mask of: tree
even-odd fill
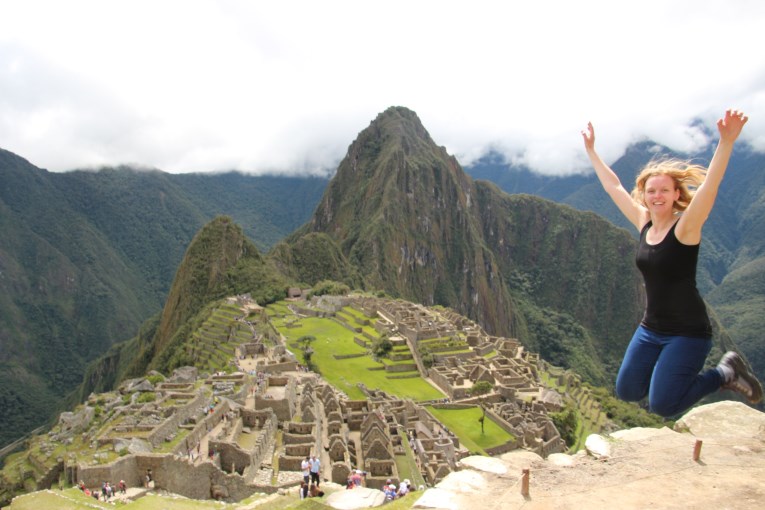
[[[577,431],[580,420],[579,412],[568,404],[565,409],[559,412],[550,414],[553,423],[558,430],[561,437],[566,443],[569,448],[573,447],[576,443],[577,439]]]
[[[316,337],[312,335],[306,335],[298,338],[297,342],[300,347],[302,351],[303,356],[303,360],[306,366],[309,370],[313,370],[314,366],[312,362],[312,355],[314,352],[312,348],[310,347],[311,343],[315,341]]]
[[[393,347],[392,343],[386,334],[375,341],[372,348],[372,351],[375,357],[379,359],[387,356],[391,351]]]
[[[479,396],[484,395],[493,391],[493,385],[487,381],[477,381],[469,390],[469,393],[473,396]],[[484,426],[486,414],[485,402],[481,399],[479,404],[481,408],[482,412],[482,416],[478,420],[481,425],[481,434],[484,435]]]

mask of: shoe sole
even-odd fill
[[[750,386],[752,390],[752,395],[748,399],[750,403],[757,404],[762,400],[763,394],[762,386],[758,379],[754,376],[744,362],[740,355],[736,353],[727,359],[734,371],[736,376],[742,377]]]

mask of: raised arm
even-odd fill
[[[678,224],[676,228],[676,234],[679,240],[687,244],[697,244],[701,238],[701,230],[711,211],[715,201],[719,187],[727,168],[734,144],[749,118],[741,111],[728,109],[722,118],[717,121],[717,125],[720,136],[719,142],[708,169],[704,182],[700,185]]]
[[[636,203],[632,198],[630,194],[622,185],[618,177],[615,173],[600,157],[595,150],[595,138],[594,129],[591,122],[589,122],[586,130],[582,131],[584,143],[587,154],[604,189],[625,217],[640,231],[648,220],[648,212],[646,208]]]

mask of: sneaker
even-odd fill
[[[750,402],[755,404],[761,401],[763,397],[763,392],[761,384],[749,369],[744,361],[738,353],[731,351],[724,354],[720,361],[720,365],[724,365],[732,369],[734,375],[731,380],[725,382],[721,388],[732,390],[745,395]]]

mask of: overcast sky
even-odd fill
[[[758,0],[617,1],[565,0],[529,1],[311,1],[95,0],[1,0],[0,5],[0,146],[54,172],[127,163],[175,173],[237,169],[247,172],[332,172],[360,131],[388,106],[405,106],[415,111],[435,141],[466,165],[490,148],[543,173],[570,173],[587,168],[579,133],[589,119],[595,124],[598,148],[606,161],[614,161],[630,143],[645,137],[687,152],[709,141],[701,130],[688,127],[698,118],[710,129],[728,106],[744,109],[751,117],[742,136],[758,150],[765,150],[765,2]]]

